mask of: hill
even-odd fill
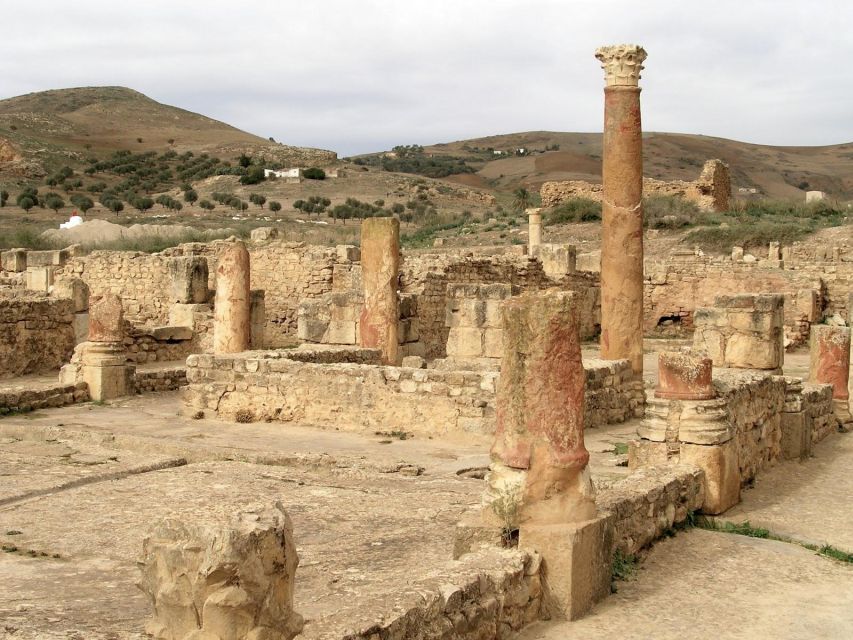
[[[692,180],[696,178],[705,160],[718,157],[730,165],[734,188],[753,188],[766,197],[803,199],[803,190],[820,190],[839,200],[853,199],[853,143],[816,147],[783,147],[760,145],[701,135],[649,132],[644,134],[644,175],[663,180]],[[469,185],[505,191],[521,186],[537,190],[543,182],[554,180],[581,180],[601,182],[602,135],[597,133],[573,133],[538,131],[499,135],[432,145],[415,149],[435,163],[452,167],[464,162],[466,172],[443,176],[448,180]],[[354,159],[369,164],[378,164],[379,153]],[[400,158],[384,158],[386,169],[394,170]]]
[[[157,102],[140,93],[124,87],[85,87],[46,91],[0,100],[0,182],[44,177],[63,166],[80,167],[88,157],[104,157],[120,150],[138,153],[170,149],[180,153],[203,153],[231,161],[242,153],[266,158],[284,164],[330,164],[337,157],[331,152],[277,144],[205,116]]]

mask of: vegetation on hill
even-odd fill
[[[432,178],[440,178],[456,174],[474,173],[476,169],[466,163],[466,159],[448,155],[430,154],[425,153],[423,147],[418,145],[395,146],[390,154],[379,154],[357,157],[352,160],[355,164],[362,166],[371,166],[386,171],[421,175]]]

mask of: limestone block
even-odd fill
[[[522,525],[519,536],[519,548],[535,551],[542,555],[543,599],[543,609],[554,619],[575,620],[582,616],[610,593],[613,534],[612,517],[598,517],[589,521],[567,524],[534,524]]]
[[[336,255],[339,262],[358,262],[361,258],[361,251],[357,246],[351,245],[336,245]]]
[[[201,304],[207,302],[209,297],[208,282],[208,264],[207,259],[201,256],[183,256],[169,259],[169,268],[171,284],[170,302],[185,304]]]
[[[465,358],[474,358],[483,356],[483,348],[484,330],[474,327],[455,327],[450,330],[446,347],[448,357]]]
[[[133,388],[132,378],[135,368],[127,365],[125,352],[122,343],[88,342],[82,344],[82,380],[87,383],[91,399],[95,401],[105,401],[110,400],[128,395]]]
[[[252,242],[261,242],[271,240],[279,237],[279,230],[274,227],[260,227],[252,230],[250,233],[250,238]]]
[[[418,356],[414,355],[410,355],[402,358],[401,366],[407,368],[412,368],[421,369],[426,368],[426,362],[423,357]]]
[[[497,328],[488,328],[483,331],[483,356],[490,358],[501,358],[503,351],[503,329]]]
[[[781,452],[784,459],[789,460],[805,460],[810,456],[812,441],[810,425],[804,412],[799,411],[791,413],[786,412],[781,415]]]
[[[628,463],[629,469],[634,470],[644,467],[653,467],[660,466],[667,463],[668,459],[668,445],[664,442],[655,442],[643,439],[641,440],[631,440],[628,444]]]
[[[72,325],[74,330],[75,340],[75,346],[87,340],[89,329],[89,316],[88,312],[75,313]]]
[[[184,326],[160,326],[158,327],[152,327],[149,332],[154,339],[160,341],[180,341],[191,340],[193,336],[193,331],[192,327]]]
[[[559,279],[576,271],[577,254],[575,245],[561,244],[541,244],[532,251],[532,255],[541,261],[543,270],[547,276],[553,279]]]
[[[339,320],[332,320],[328,323],[326,332],[323,338],[322,342],[329,344],[334,344],[353,345],[357,344],[357,324],[355,321]]]
[[[722,513],[740,501],[740,476],[737,445],[736,440],[731,440],[721,445],[702,445],[682,443],[680,447],[680,462],[693,464],[701,468],[705,472],[706,482],[705,500],[702,507],[703,513],[715,515]]]
[[[484,325],[486,317],[486,301],[474,298],[450,298],[448,302],[446,316],[445,326],[450,327],[480,327]]]
[[[54,282],[55,268],[50,266],[28,266],[26,272],[26,287],[28,290],[48,293]]]
[[[738,262],[743,261],[744,255],[744,251],[743,247],[736,246],[732,248],[731,257],[732,262]]]
[[[290,640],[302,631],[303,619],[293,608],[294,577],[298,562],[291,521],[281,505],[274,508],[250,508],[237,514],[226,524],[189,523],[176,519],[168,519],[159,524],[144,540],[140,587],[153,604],[154,613],[145,630],[159,640],[197,640],[203,638],[217,638],[221,640]]]
[[[27,251],[27,267],[36,267],[61,266],[65,264],[69,256],[67,250],[46,250],[42,251]]]
[[[195,314],[212,314],[212,307],[208,304],[176,304],[171,305],[169,312],[169,325],[174,326],[194,327],[195,323]]]
[[[7,251],[0,252],[0,270],[12,272],[24,272],[27,268],[27,249],[11,249]]]
[[[55,284],[51,292],[55,297],[72,299],[74,313],[84,312],[88,310],[90,293],[88,285],[81,278],[72,278],[60,281]]]

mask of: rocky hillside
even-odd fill
[[[0,183],[41,178],[64,166],[79,167],[90,157],[104,157],[117,151],[126,150],[136,153],[171,149],[179,153],[190,151],[230,160],[244,153],[291,165],[329,165],[337,159],[333,152],[277,144],[202,115],[160,103],[138,92],[122,87],[86,87],[46,91],[0,100]]]

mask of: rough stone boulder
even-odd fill
[[[273,508],[250,508],[237,514],[227,523],[189,523],[173,518],[164,520],[144,539],[140,587],[149,596],[154,609],[154,617],[146,624],[146,631],[159,640],[290,640],[303,630],[303,618],[293,611],[293,587],[298,558],[293,538],[291,520],[278,502]]]

